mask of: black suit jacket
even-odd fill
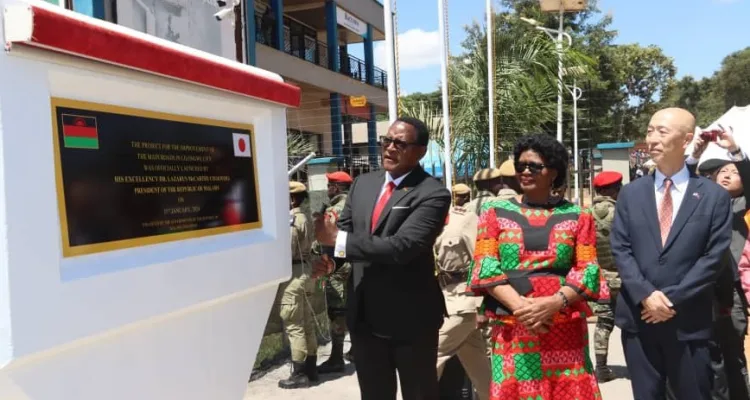
[[[611,247],[622,282],[615,319],[616,325],[625,331],[644,334],[659,334],[675,336],[680,340],[696,340],[711,338],[715,286],[720,272],[726,265],[721,258],[727,256],[731,235],[730,200],[728,192],[710,180],[691,174],[684,197],[671,228],[666,244],[662,246],[655,195],[655,177],[651,175],[637,180],[625,186],[619,194],[611,236]],[[647,324],[641,320],[641,302],[656,290],[662,291],[673,303],[676,316],[663,323]]]
[[[421,168],[415,168],[394,191],[379,219],[375,232],[371,234],[371,222],[373,210],[385,181],[385,170],[361,175],[354,181],[338,223],[339,230],[348,232],[346,248],[346,258],[352,265],[347,301],[347,323],[351,332],[366,331],[397,339],[412,340],[426,333],[433,333],[440,329],[445,313],[445,302],[436,277],[432,248],[435,240],[443,228],[451,201],[450,192]]]

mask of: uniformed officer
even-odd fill
[[[596,194],[593,200],[592,213],[595,221],[597,241],[596,245],[598,261],[611,292],[611,301],[607,304],[594,304],[594,311],[597,316],[594,341],[596,364],[595,373],[598,381],[602,383],[610,381],[617,377],[607,365],[609,342],[610,335],[614,327],[614,312],[617,298],[621,285],[621,281],[615,265],[610,245],[610,233],[615,213],[616,200],[622,185],[622,174],[615,171],[603,171],[594,178],[593,184]]]
[[[487,344],[477,323],[478,311],[482,298],[466,295],[468,272],[476,242],[478,216],[466,207],[471,188],[464,184],[453,185],[454,204],[449,213],[445,229],[435,241],[434,250],[439,281],[445,299],[447,315],[439,332],[437,355],[438,378],[441,377],[446,364],[453,356],[457,356],[472,383],[480,400],[485,400],[489,398],[491,371],[489,359],[487,355]]]
[[[279,387],[286,389],[305,387],[318,380],[317,367],[317,339],[314,316],[309,298],[315,288],[314,280],[310,278],[311,262],[310,254],[314,236],[312,220],[300,207],[308,197],[307,187],[302,182],[289,182],[290,200],[290,219],[292,262],[292,279],[287,283],[282,295],[280,312],[290,344],[293,369],[290,377],[279,382]]]
[[[479,214],[482,204],[495,198],[500,189],[502,188],[501,183],[499,169],[493,168],[486,168],[476,172],[473,177],[473,181],[477,189],[477,193],[473,200],[472,200],[465,205],[467,210]]]
[[[512,160],[507,160],[501,164],[500,168],[486,168],[479,171],[474,175],[473,180],[478,190],[478,194],[472,201],[467,204],[466,209],[479,215],[483,203],[493,200],[501,200],[515,198],[520,192],[520,186],[516,177],[514,165]],[[487,346],[487,354],[491,354],[490,339],[490,328],[486,325],[487,321],[481,306],[477,314],[477,325],[482,328]]]
[[[497,197],[504,199],[510,199],[519,195],[521,191],[517,178],[513,160],[506,160],[501,165],[498,172],[499,172],[502,187],[497,194]]]
[[[352,266],[348,263],[341,263],[327,279],[327,284],[325,288],[326,298],[330,323],[332,348],[330,358],[318,367],[318,372],[322,374],[342,372],[345,366],[343,349],[345,336],[347,332],[346,321],[346,301],[347,285]],[[343,210],[348,194],[349,189],[353,181],[349,174],[342,171],[326,174],[328,182],[328,196],[330,200],[330,206],[326,208],[323,217],[337,221]],[[351,349],[346,357],[351,361]]]
[[[462,207],[470,201],[471,189],[467,184],[460,183],[453,186],[452,190],[454,201],[454,206]]]

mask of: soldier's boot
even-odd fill
[[[351,363],[355,363],[355,360],[354,355],[352,351],[352,349],[350,349],[344,356],[345,359]]]
[[[289,378],[282,380],[278,382],[278,386],[283,389],[287,389],[304,388],[309,386],[310,382],[308,377],[305,372],[305,363],[292,362],[293,369]]]
[[[317,356],[310,356],[308,355],[305,362],[305,374],[310,382],[318,382],[319,380],[317,361]]]
[[[605,383],[616,379],[616,376],[609,366],[607,364],[607,354],[596,354],[596,364],[595,373],[598,383]]]
[[[323,363],[317,368],[317,372],[321,374],[339,373],[344,371],[345,367],[343,349],[343,340],[335,338],[332,341],[331,354],[327,361]]]

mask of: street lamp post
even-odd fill
[[[561,8],[560,15],[559,30],[552,29],[541,26],[539,22],[533,19],[521,17],[521,20],[532,25],[537,29],[547,34],[552,40],[556,42],[556,47],[558,55],[558,84],[557,127],[557,140],[562,143],[563,139],[562,131],[563,123],[563,38],[567,39],[568,47],[572,46],[572,40],[571,36],[563,31],[563,11]]]
[[[386,0],[383,2],[385,29],[385,34],[387,83],[387,94],[388,104],[389,122],[394,123],[398,116],[397,90],[396,85],[397,75],[395,55],[395,38],[396,32],[394,32],[392,6],[392,0]]]
[[[495,154],[496,152],[495,145],[495,122],[494,85],[494,53],[493,49],[494,31],[492,22],[494,16],[492,6],[492,0],[486,0],[487,36],[487,53],[488,75],[488,95],[489,121],[489,137],[490,159],[490,168],[496,168]]]
[[[574,80],[573,86],[566,89],[571,93],[573,100],[573,109],[574,127],[573,131],[574,135],[573,139],[574,149],[574,193],[573,203],[580,205],[580,192],[579,173],[580,175],[579,160],[578,135],[577,101],[582,97],[582,90],[576,86],[576,81]]]

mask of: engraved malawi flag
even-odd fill
[[[64,146],[67,148],[99,149],[98,135],[96,117],[91,117],[63,114],[62,113]]]

